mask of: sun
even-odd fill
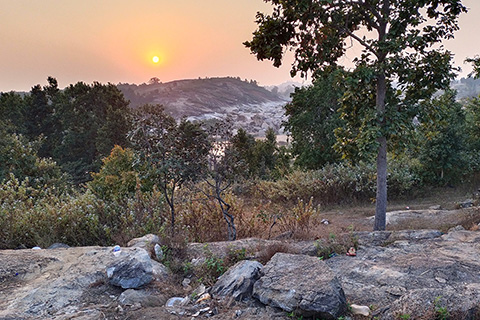
[[[158,63],[160,60],[158,56],[154,56],[152,59],[152,60],[154,63]]]

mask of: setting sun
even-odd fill
[[[160,59],[159,58],[158,56],[154,56],[152,59],[152,60],[154,63],[158,63]]]

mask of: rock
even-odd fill
[[[107,279],[104,267],[119,259],[112,254],[112,248],[96,247],[76,247],[71,248],[52,250],[0,250],[0,319],[8,318],[15,319],[69,319],[77,313],[86,319],[97,319],[89,316],[91,310],[99,310],[102,309],[94,304],[107,305],[115,301],[120,293],[120,289],[106,285]],[[122,248],[121,254],[127,257],[133,257],[138,254],[137,249],[129,248]],[[95,297],[92,304],[90,297]]]
[[[434,206],[430,206],[429,209],[432,210],[440,210],[442,209],[441,205],[432,205]]]
[[[370,308],[367,306],[362,306],[354,304],[351,304],[350,307],[350,312],[354,315],[370,316]]]
[[[438,238],[442,236],[442,232],[438,230],[404,230],[400,231],[385,231],[363,232],[354,232],[353,235],[361,246],[384,246],[391,243],[404,240],[408,241],[413,240],[421,240]]]
[[[70,246],[66,244],[62,243],[55,243],[53,244],[46,249],[51,249],[66,248],[70,248]]]
[[[177,297],[173,297],[169,299],[168,299],[165,305],[167,307],[173,307],[186,306],[190,301],[189,297],[183,297],[185,298]]]
[[[135,247],[144,249],[149,253],[154,253],[156,254],[155,250],[155,246],[156,244],[160,244],[160,240],[158,236],[153,234],[148,234],[144,236],[139,238],[135,238],[129,241],[127,244],[128,247]],[[160,249],[161,251],[161,246]],[[157,259],[160,260],[162,259]]]
[[[161,247],[157,242],[154,246],[154,249],[155,257],[158,261],[162,261],[164,259],[164,255],[163,251]]]
[[[168,269],[162,264],[156,261],[153,260],[151,261],[152,265],[152,272],[153,278],[157,281],[162,281],[168,278],[169,274],[170,274]]]
[[[184,278],[182,282],[182,286],[186,288],[186,287],[190,287],[191,279],[187,278]]]
[[[458,206],[461,208],[468,208],[474,206],[474,200],[472,199],[468,199],[464,201],[459,203]]]
[[[480,261],[477,256],[480,248],[480,233],[471,231],[453,231],[440,237],[421,239],[417,239],[410,234],[409,240],[396,241],[387,246],[362,246],[357,252],[355,260],[345,256],[340,256],[324,261],[335,272],[341,283],[348,301],[354,301],[359,305],[373,305],[375,310],[372,315],[382,319],[395,319],[402,314],[411,314],[411,319],[418,319],[425,310],[420,308],[418,312],[412,312],[419,306],[430,306],[437,296],[445,297],[448,301],[446,305],[451,313],[459,314],[458,319],[475,319],[465,315],[479,307],[480,293]]]
[[[462,231],[466,229],[463,226],[459,225],[458,225],[454,227],[449,229],[448,231],[449,233],[455,231]]]
[[[262,271],[263,275],[254,285],[253,296],[259,300],[264,304],[280,308],[288,312],[294,312],[299,315],[309,317],[316,317],[328,319],[335,319],[345,314],[347,307],[345,295],[340,283],[331,270],[324,262],[315,257],[282,253],[277,253],[272,258],[265,266]]]
[[[424,288],[411,290],[408,293],[392,303],[390,309],[383,315],[382,319],[396,319],[402,314],[406,314],[410,315],[410,319],[421,319],[429,315],[433,319],[466,319],[473,320],[478,318],[480,299],[478,286],[466,285],[465,288],[459,291],[449,286],[444,286],[441,288]]]
[[[119,296],[118,301],[121,305],[132,305],[139,304],[144,307],[158,307],[166,303],[157,295],[153,295],[143,290],[128,289]]]
[[[221,298],[229,296],[233,297],[236,300],[241,300],[250,297],[252,293],[254,283],[259,279],[261,270],[263,266],[259,262],[243,260],[237,263],[221,276],[212,288],[211,292],[213,296]]]
[[[153,265],[149,255],[144,249],[139,248],[135,248],[131,254],[124,252],[126,251],[121,251],[119,256],[112,259],[115,261],[106,268],[107,272],[107,276],[110,284],[121,287],[124,289],[132,289],[139,288],[153,281]]]

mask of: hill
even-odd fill
[[[236,128],[243,128],[252,134],[262,136],[269,126],[279,133],[282,132],[281,124],[284,119],[284,113],[282,108],[289,100],[284,96],[260,86],[254,81],[245,81],[238,78],[224,77],[222,78],[215,78],[180,80],[164,83],[154,81],[149,84],[136,85],[132,84],[119,84],[118,87],[130,102],[132,109],[144,104],[159,104],[164,105],[167,111],[177,119],[184,117],[190,120],[200,120],[207,121],[211,119],[223,119],[228,116],[232,118]]]

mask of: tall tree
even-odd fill
[[[55,115],[61,126],[58,135],[58,142],[54,149],[53,156],[66,171],[72,175],[75,183],[82,183],[91,179],[90,172],[99,171],[101,164],[101,159],[109,155],[115,144],[124,147],[128,146],[127,134],[130,127],[130,112],[128,108],[128,103],[121,92],[112,84],[105,85],[95,82],[92,86],[79,81],[77,84],[68,86],[63,92],[55,105]]]
[[[315,80],[312,85],[307,87],[297,88],[292,96],[292,101],[285,106],[285,114],[288,117],[284,124],[285,128],[290,134],[292,138],[292,153],[296,156],[295,160],[295,164],[300,167],[308,169],[319,169],[326,164],[335,162],[340,159],[340,154],[333,148],[336,142],[335,129],[343,125],[339,111],[340,105],[339,101],[343,94],[344,90],[342,87],[336,85],[335,79],[342,70],[337,70]]]
[[[456,92],[448,89],[444,94],[429,101],[425,102],[427,110],[435,110],[431,112],[419,116],[420,125],[418,126],[419,140],[419,150],[417,155],[422,165],[422,172],[425,180],[429,182],[446,184],[457,182],[463,176],[466,171],[467,163],[466,155],[467,147],[467,137],[465,123],[465,109],[460,103],[456,101]]]
[[[144,105],[134,114],[133,128],[129,135],[135,148],[139,151],[142,160],[146,165],[144,177],[154,181],[162,192],[170,208],[171,218],[171,231],[173,236],[175,229],[175,215],[176,191],[186,182],[196,180],[203,171],[206,164],[206,159],[209,149],[209,145],[206,133],[199,124],[183,120],[178,125],[173,117],[166,113],[162,105]]]
[[[377,188],[374,230],[384,230],[386,222],[387,192],[387,139],[400,134],[417,112],[417,101],[430,97],[438,89],[447,87],[453,75],[451,71],[451,53],[438,45],[443,39],[450,39],[458,28],[458,16],[467,10],[460,0],[276,0],[266,0],[274,5],[273,13],[269,15],[258,13],[256,22],[260,26],[253,34],[253,39],[244,43],[261,60],[268,59],[273,61],[274,66],[280,66],[286,47],[295,50],[295,58],[291,72],[293,76],[299,71],[303,77],[310,71],[317,72],[338,64],[339,60],[348,58],[346,52],[354,42],[362,48],[362,54],[352,60],[355,70],[349,78],[350,87],[345,94],[347,104],[358,94],[364,99],[363,103],[350,105],[354,108],[361,108],[360,115],[364,118],[358,131],[359,139],[366,139],[374,146],[367,149],[376,150],[377,164]]]

